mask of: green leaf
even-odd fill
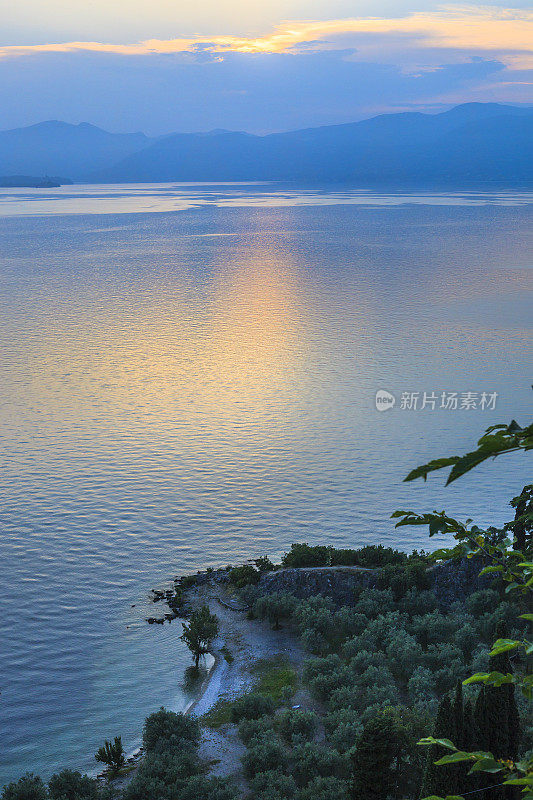
[[[460,751],[449,755],[445,756],[434,762],[434,764],[438,766],[453,763],[473,760],[474,756],[469,753],[461,752]]]
[[[470,774],[477,772],[482,772],[495,773],[500,771],[504,769],[504,766],[493,758],[482,758],[478,760],[470,770],[469,773]]]
[[[456,751],[459,749],[448,739],[437,739],[431,736],[422,739],[417,742],[418,745],[433,745],[437,744],[452,750]]]
[[[474,683],[485,682],[489,676],[489,673],[477,673],[463,681],[463,685],[466,685]]]
[[[481,570],[482,571],[478,574],[481,576],[486,574],[498,572],[502,572],[503,571],[503,567],[502,565],[498,565],[496,566],[488,566]]]
[[[521,646],[521,644],[519,641],[507,639],[498,639],[493,645],[492,649],[489,655],[492,657],[504,652],[506,652]]]
[[[456,455],[455,457],[442,458],[433,460],[426,464],[418,467],[411,471],[404,480],[405,483],[422,477],[425,481],[429,473],[455,464],[456,462],[460,460]]]

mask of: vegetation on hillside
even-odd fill
[[[400,800],[420,798],[458,800],[471,793],[487,800],[513,800],[520,792],[525,800],[533,799],[533,736],[530,707],[532,680],[527,661],[533,649],[526,637],[533,577],[533,565],[530,560],[533,525],[533,486],[527,486],[512,502],[515,518],[501,529],[482,530],[467,520],[464,524],[442,512],[422,513],[395,511],[396,525],[428,525],[430,535],[452,535],[457,542],[453,548],[409,555],[375,545],[351,551],[296,543],[282,560],[282,567],[358,566],[375,572],[363,574],[345,603],[325,593],[303,599],[286,592],[262,593],[260,576],[276,568],[267,558],[230,570],[229,580],[251,606],[251,615],[268,620],[273,628],[290,625],[308,653],[301,679],[315,700],[315,711],[291,707],[297,676],[284,664],[271,665],[260,674],[254,691],[212,710],[212,727],[234,724],[246,749],[242,766],[253,800]],[[4,788],[1,800],[105,800],[112,796],[127,800],[230,800],[244,796],[229,780],[206,776],[208,766],[199,759],[200,722],[162,709],[147,719],[143,739],[145,755],[130,785],[120,794],[76,772],[64,771],[45,783],[31,774]],[[450,467],[449,483],[488,458],[533,447],[533,430],[513,424],[490,427],[474,451],[460,457],[438,459],[412,471],[406,480],[424,477],[435,470]],[[434,562],[450,560],[456,577],[473,558],[482,578],[465,596],[451,602],[439,593]],[[182,637],[193,653],[196,667],[218,633],[218,621],[205,606],[190,616]],[[113,767],[113,744],[107,741],[102,753]]]

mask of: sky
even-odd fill
[[[381,113],[410,110],[436,112],[465,101],[533,103],[533,11],[521,0],[511,8],[504,3],[488,5],[439,4],[428,0],[306,0],[255,0],[27,0],[0,0],[0,130],[56,119],[77,123],[86,121],[116,132],[143,130],[147,135],[210,130],[221,128],[261,133],[353,121]]]

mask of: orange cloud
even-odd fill
[[[255,38],[228,36],[178,38],[166,40],[153,39],[131,44],[108,44],[96,42],[71,42],[41,45],[21,45],[0,47],[0,57],[18,56],[46,52],[59,53],[86,51],[124,55],[164,54],[194,52],[201,49],[217,53],[297,53],[301,45],[315,44],[316,49],[356,46],[360,56],[378,49],[383,56],[383,39],[394,39],[396,50],[447,49],[493,54],[513,68],[525,68],[533,65],[533,13],[526,10],[489,7],[464,7],[450,6],[435,12],[422,12],[399,18],[357,18],[322,21],[302,21],[281,23],[269,36]]]

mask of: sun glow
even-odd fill
[[[531,43],[533,39],[533,12],[510,8],[449,6],[435,12],[421,12],[398,18],[356,18],[321,21],[293,21],[281,23],[268,36],[253,38],[227,35],[219,36],[180,37],[169,39],[152,39],[129,44],[74,41],[54,44],[5,46],[0,48],[0,57],[18,56],[36,53],[60,53],[84,51],[122,55],[137,55],[193,53],[203,51],[218,53],[268,54],[297,52],[302,45],[322,50],[353,46],[363,54],[376,49],[383,50],[383,38],[397,41],[402,36],[402,48],[412,47],[416,49],[439,48],[504,54],[502,58],[509,66],[531,64]]]

